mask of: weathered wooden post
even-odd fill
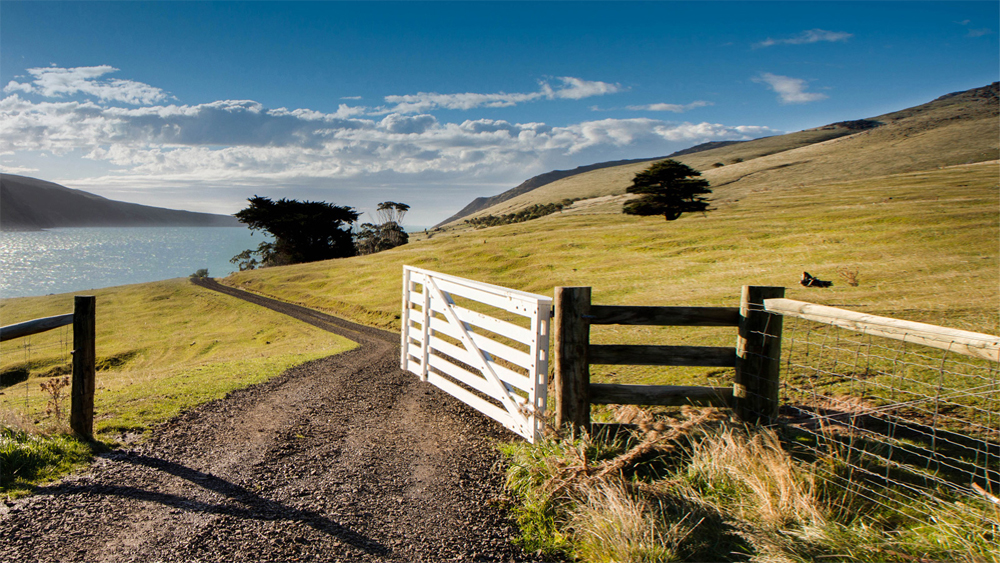
[[[556,412],[555,423],[561,430],[565,425],[569,426],[575,435],[580,429],[589,430],[590,422],[590,399],[589,392],[590,380],[588,354],[589,340],[589,320],[591,301],[591,287],[556,287],[554,294],[554,321],[553,325],[555,354],[553,358],[554,372],[553,384],[556,402]]]
[[[70,424],[71,428],[78,436],[92,440],[93,434],[94,397],[96,373],[96,317],[95,296],[75,296],[73,323],[73,342],[74,340]]]
[[[764,308],[764,299],[784,298],[784,288],[767,286],[743,286],[742,291],[736,353],[736,371],[734,379],[734,410],[739,419],[748,423],[768,424],[777,418],[779,402],[779,377],[782,322],[781,315],[767,313]]]

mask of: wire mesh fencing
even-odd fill
[[[907,327],[876,317],[860,323],[807,318],[772,312],[781,342],[779,420],[797,450],[822,461],[814,465],[823,475],[825,484],[841,488],[845,497],[859,499],[888,513],[925,522],[939,518],[943,506],[969,508],[969,514],[991,530],[1000,553],[1000,365],[992,358],[996,353],[997,337],[978,335],[984,339],[953,337],[960,332],[941,328],[942,335],[907,333]],[[988,348],[978,347],[981,339]]]
[[[70,377],[72,373],[73,326],[65,326],[47,332],[10,340],[0,343],[0,421],[8,426],[20,427],[65,425],[68,421]]]

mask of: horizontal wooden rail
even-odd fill
[[[922,323],[888,318],[783,298],[781,299],[765,299],[764,304],[766,311],[832,325],[847,329],[892,339],[919,344],[984,359],[1000,362],[1000,337],[991,335],[953,329]]]
[[[671,346],[657,345],[590,345],[588,359],[590,364],[619,365],[687,366],[718,367],[735,367],[736,359],[736,351],[734,347]]]
[[[600,384],[590,383],[590,402],[594,404],[622,404],[672,406],[682,406],[686,405],[727,407],[732,405],[733,397],[733,387],[706,387],[684,386]]]
[[[16,324],[0,327],[0,342],[37,334],[65,326],[73,324],[73,313],[36,319]]]
[[[675,406],[693,405],[731,407],[742,421],[769,423],[777,413],[781,318],[773,319],[763,308],[762,299],[783,297],[785,289],[777,287],[744,286],[740,307],[697,307],[592,305],[590,287],[556,287],[554,301],[554,369],[553,384],[556,402],[556,426],[576,430],[590,428],[590,404],[625,404]],[[590,326],[612,325],[731,327],[737,328],[736,347],[590,344]],[[684,386],[595,384],[590,382],[590,365],[636,365],[734,368],[734,386],[725,388]]]
[[[609,324],[659,326],[711,326],[736,327],[739,323],[739,307],[670,307],[648,306],[621,306],[591,305],[590,313],[587,319],[591,324],[605,325]]]

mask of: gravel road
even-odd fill
[[[512,437],[502,427],[398,367],[398,336],[293,305],[278,302],[206,281],[200,285],[264,306],[359,342],[358,349],[301,365],[268,382],[242,390],[192,410],[156,428],[145,442],[100,456],[87,470],[40,489],[35,495],[0,505],[0,561],[169,561],[522,561],[532,559],[510,543],[517,532],[499,500],[502,494],[502,463],[492,444]]]

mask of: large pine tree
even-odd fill
[[[623,213],[642,216],[663,215],[666,220],[675,220],[685,212],[707,211],[709,203],[704,196],[711,193],[708,181],[698,178],[701,173],[677,161],[667,159],[654,164],[646,170],[636,174],[632,185],[625,191],[632,194],[639,194],[641,197],[628,201],[623,207]]]
[[[264,231],[274,236],[274,242],[263,242],[256,251],[248,249],[230,261],[239,265],[241,270],[252,269],[258,265],[266,266],[299,263],[353,256],[356,252],[350,228],[360,215],[354,208],[323,202],[282,199],[274,201],[266,197],[256,196],[249,199],[249,206],[234,215],[253,231]]]

